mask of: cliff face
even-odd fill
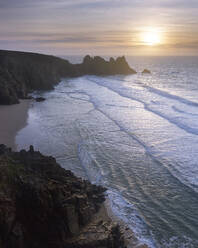
[[[0,104],[9,104],[18,103],[18,99],[27,97],[27,93],[32,90],[43,90],[52,89],[54,85],[60,81],[61,77],[68,76],[73,76],[77,75],[76,68],[71,65],[68,61],[58,58],[51,56],[29,53],[18,52],[4,51],[0,51]]]
[[[61,248],[65,247],[80,248],[115,248],[124,247],[123,242],[118,226],[108,223],[96,223],[92,224],[92,217],[99,209],[101,204],[104,200],[104,194],[105,189],[99,186],[92,185],[87,181],[75,177],[70,171],[66,171],[57,164],[54,158],[44,156],[40,153],[33,150],[32,146],[28,152],[23,150],[20,152],[14,152],[0,144],[0,247],[5,248]]]
[[[130,68],[124,57],[120,57],[115,60],[111,57],[110,61],[106,61],[102,58],[97,56],[98,57],[91,58],[90,56],[86,56],[83,61],[83,63],[74,65],[70,63],[66,60],[52,56],[31,53],[7,51],[0,50],[0,104],[11,104],[18,103],[20,98],[26,98],[28,93],[33,90],[42,90],[53,89],[53,86],[59,82],[63,77],[75,77],[84,75],[88,74],[101,75],[128,74],[137,73],[132,69]]]

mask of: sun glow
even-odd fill
[[[144,45],[146,45],[153,46],[158,44],[161,43],[161,34],[158,30],[152,29],[150,29],[146,31],[141,34],[141,43],[142,41]]]

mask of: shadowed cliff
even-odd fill
[[[72,64],[68,61],[54,56],[31,53],[0,50],[0,104],[13,104],[18,103],[20,98],[23,99],[27,97],[28,93],[34,90],[44,90],[53,89],[54,85],[61,81],[61,78],[68,77],[76,77],[86,75],[101,75],[130,74],[137,73],[132,69],[131,69],[126,61],[125,57],[120,57],[116,59],[111,58],[109,62],[98,56],[92,58],[88,55],[86,56],[81,64]]]
[[[124,248],[124,242],[118,226],[110,221],[93,221],[93,217],[101,207],[101,203],[105,200],[104,195],[105,188],[90,184],[89,182],[76,177],[71,172],[64,169],[59,166],[54,158],[44,156],[39,152],[35,152],[32,145],[28,151],[13,152],[4,145],[0,145],[0,247],[3,248],[80,248]]]

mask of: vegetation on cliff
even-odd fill
[[[0,50],[0,104],[13,104],[18,103],[20,98],[22,99],[27,97],[28,93],[33,90],[44,90],[53,89],[53,86],[59,82],[60,82],[61,78],[68,77],[76,77],[88,74],[101,75],[128,74],[137,73],[132,69],[130,68],[124,57],[120,57],[116,59],[116,60],[112,58],[108,61],[106,61],[102,58],[97,56],[93,58],[86,56],[81,64],[72,64],[68,61],[63,59],[52,56],[32,53],[18,52],[10,51],[6,51]]]

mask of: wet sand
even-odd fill
[[[25,126],[27,122],[28,114],[28,110],[31,103],[31,100],[22,100],[21,99],[20,104],[10,105],[0,105],[0,144],[4,144],[10,147],[14,150],[16,150],[15,138],[17,134],[17,132]]]

